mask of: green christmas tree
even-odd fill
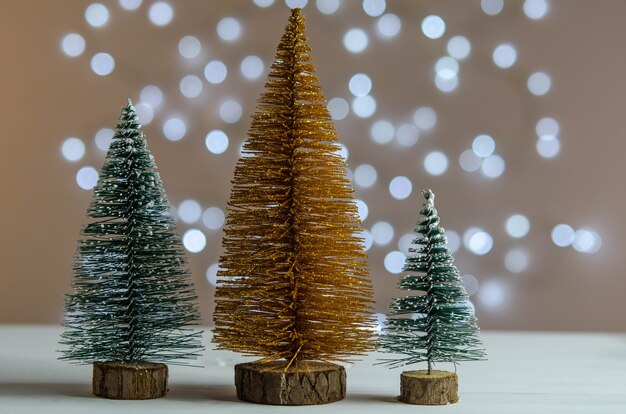
[[[140,127],[135,109],[129,100],[123,111],[94,192],[94,198],[87,212],[90,222],[82,228],[74,270],[73,292],[66,297],[65,331],[60,342],[67,347],[60,359],[83,363],[115,361],[125,363],[153,362],[164,363],[197,357],[201,347],[201,332],[186,328],[199,318],[194,289],[187,270],[185,257],[159,174]]]
[[[407,258],[404,269],[408,274],[403,277],[398,285],[400,289],[423,293],[419,295],[400,297],[393,300],[390,309],[390,315],[383,328],[380,343],[382,351],[391,353],[404,355],[404,357],[384,361],[394,367],[427,361],[429,375],[433,365],[438,362],[452,362],[483,360],[485,356],[474,314],[467,294],[461,283],[460,274],[455,265],[452,254],[446,245],[447,241],[444,228],[440,226],[440,220],[434,205],[434,193],[429,189],[422,192],[426,200],[420,212],[422,216],[415,230],[419,235],[413,242],[413,246],[408,250],[415,254]]]

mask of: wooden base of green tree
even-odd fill
[[[457,374],[452,372],[432,370],[430,375],[426,369],[425,370],[406,371],[401,374],[401,394],[399,399],[405,403],[421,405],[445,405],[449,403],[455,403],[459,400],[458,393],[458,379]]]
[[[111,399],[134,400],[153,399],[163,397],[167,391],[168,368],[165,364],[147,363],[97,362],[93,364],[93,395]]]
[[[266,363],[258,363],[258,362],[239,364],[235,366],[235,380],[237,396],[240,400],[257,403],[277,405],[312,405],[330,403],[344,399],[346,391],[346,373],[344,367],[330,363],[312,361],[300,362],[297,370],[292,366],[285,370],[287,364],[284,360]]]

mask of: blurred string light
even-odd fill
[[[192,59],[196,57],[200,54],[202,48],[201,43],[197,37],[193,36],[185,36],[179,41],[178,45],[178,49],[181,56],[188,59]]]
[[[331,14],[335,13],[338,9],[340,5],[340,1],[338,0],[317,0],[316,2],[316,6],[319,11],[324,14]]]
[[[440,17],[436,15],[429,15],[422,20],[421,27],[423,34],[427,37],[431,39],[438,39],[442,37],[445,33],[446,27],[444,20]]]
[[[593,230],[588,228],[582,228],[575,231],[570,225],[564,224],[557,224],[552,230],[551,237],[554,244],[560,247],[572,247],[577,251],[583,253],[596,253],[601,248],[602,242],[601,236]]]
[[[565,247],[569,246],[573,243],[575,234],[574,229],[570,226],[566,224],[557,224],[553,229],[551,233],[551,237],[554,244],[560,247]]]
[[[217,230],[223,227],[225,223],[225,214],[221,208],[215,207],[210,207],[206,209],[202,215],[202,221],[207,228],[211,230]]]
[[[381,16],[385,12],[386,6],[386,0],[363,0],[362,5],[364,11],[368,16],[375,17]]]
[[[409,178],[402,176],[398,176],[393,178],[390,182],[389,187],[389,191],[392,197],[397,200],[404,200],[408,198],[411,194],[412,190],[412,184]]]
[[[515,63],[517,59],[517,52],[514,46],[510,44],[505,43],[497,46],[494,50],[492,56],[493,61],[495,65],[503,69],[511,68]]]
[[[132,11],[137,9],[141,6],[142,2],[142,0],[118,0],[118,2],[122,8],[128,11]]]
[[[109,19],[109,11],[107,7],[100,3],[93,3],[86,8],[85,13],[85,18],[88,24],[96,28],[102,27],[106,25]]]
[[[432,108],[428,107],[419,107],[414,113],[413,118],[414,122],[419,129],[423,130],[427,130],[431,129],[436,125],[437,119],[437,114]]]
[[[529,219],[525,216],[520,214],[515,214],[507,219],[505,226],[507,232],[511,237],[516,238],[521,238],[527,235],[530,229],[530,223]]]
[[[536,149],[539,155],[544,158],[552,158],[559,154],[561,148],[561,144],[558,135],[560,131],[559,123],[553,118],[549,117],[544,117],[537,122],[535,130],[538,137],[536,144]]]
[[[393,139],[395,134],[395,129],[392,123],[386,120],[378,120],[371,126],[370,131],[370,136],[373,141],[378,144],[386,144],[390,143]]]
[[[98,171],[94,168],[90,166],[84,166],[77,171],[76,178],[76,182],[81,189],[87,190],[91,190],[96,186],[97,182],[99,176]]]
[[[466,274],[462,276],[462,284],[466,291],[469,296],[473,295],[478,291],[479,287],[479,283],[477,279],[474,275],[468,274]]]
[[[355,97],[352,101],[352,110],[357,117],[364,118],[368,118],[372,116],[376,112],[377,106],[376,100],[370,95]]]
[[[481,134],[474,138],[472,145],[472,149],[475,154],[479,157],[484,158],[489,156],[493,154],[495,150],[495,143],[494,139],[490,136],[485,134]]]
[[[202,80],[198,77],[194,75],[186,75],[180,82],[179,87],[180,91],[185,97],[190,98],[194,98],[199,96],[202,92],[203,88],[203,84]]]
[[[154,116],[154,112],[153,107],[142,102],[139,103],[135,105],[135,109],[138,116],[139,122],[143,125],[147,125],[153,120]]]
[[[368,252],[371,248],[373,244],[373,239],[370,231],[366,230],[363,230],[360,234],[360,235],[363,239],[364,250]]]
[[[501,156],[497,155],[491,155],[483,159],[481,166],[481,170],[484,175],[489,178],[496,178],[501,176],[506,168],[506,164],[504,160]]]
[[[238,122],[241,119],[243,110],[241,106],[237,101],[233,100],[227,100],[220,105],[219,111],[219,115],[221,119],[225,122],[230,124]]]
[[[408,255],[410,254],[409,249],[412,245],[414,240],[418,237],[416,233],[407,233],[399,238],[398,243],[398,250],[403,253],[403,254]]]
[[[377,170],[371,165],[367,164],[363,164],[356,167],[354,171],[354,180],[357,186],[361,188],[369,188],[376,184],[377,178]]]
[[[231,42],[236,41],[240,37],[241,33],[241,26],[238,20],[234,18],[230,17],[225,17],[219,21],[216,27],[217,35],[223,40],[227,42]]]
[[[182,240],[183,245],[188,251],[192,253],[196,253],[200,252],[205,249],[206,243],[206,237],[203,232],[195,228],[187,230],[183,235]]]
[[[96,145],[99,150],[104,151],[108,151],[110,145],[112,141],[114,135],[114,131],[109,128],[102,128],[95,133],[94,140]]]
[[[462,60],[468,57],[471,51],[471,43],[466,37],[462,36],[453,36],[448,40],[447,47],[447,51],[450,56],[458,60]]]
[[[350,91],[353,95],[357,97],[364,96],[370,93],[372,86],[372,82],[369,76],[363,73],[357,73],[351,77],[348,86]]]
[[[387,253],[384,259],[384,266],[387,271],[393,274],[398,274],[402,272],[406,258],[406,257],[402,252],[398,251],[392,251]]]
[[[437,151],[433,151],[426,156],[424,160],[424,168],[429,174],[437,176],[445,173],[448,168],[448,161],[447,157],[443,152]]]
[[[107,53],[101,52],[95,54],[91,59],[90,64],[92,71],[98,75],[103,76],[108,75],[112,73],[115,67],[115,61],[113,57]]]
[[[67,56],[74,57],[80,56],[84,51],[86,47],[86,43],[84,38],[80,34],[74,33],[70,33],[63,37],[61,44],[61,47],[63,51]]]
[[[160,105],[163,100],[163,94],[160,88],[156,86],[152,85],[148,85],[142,89],[139,95],[141,102],[145,104],[154,108]]]
[[[264,71],[264,64],[261,58],[257,56],[251,55],[245,57],[242,61],[240,67],[241,74],[246,78],[252,80],[258,79],[262,75]]]
[[[364,222],[367,218],[369,214],[369,208],[367,204],[362,200],[361,199],[357,199],[356,198],[355,203],[357,207],[358,215],[361,222]]]
[[[527,17],[534,20],[543,18],[547,14],[549,6],[547,0],[524,0],[523,10]]]
[[[172,20],[174,16],[174,11],[171,5],[164,1],[158,1],[151,5],[148,11],[148,15],[149,19],[154,25],[159,26],[165,26],[169,24]]]
[[[546,73],[542,72],[535,72],[529,76],[527,83],[528,90],[534,95],[539,96],[545,95],[550,90],[551,86],[551,79]]]
[[[489,309],[493,309],[502,307],[507,297],[507,293],[502,282],[496,279],[491,279],[483,282],[477,293],[478,298],[482,306]]]
[[[527,267],[529,262],[529,258],[527,252],[523,250],[519,249],[510,250],[505,256],[504,262],[506,269],[512,273],[520,273],[524,271]]]
[[[344,47],[351,53],[359,53],[363,51],[367,48],[368,44],[368,38],[367,33],[363,30],[359,28],[352,28],[347,31],[344,35],[343,40]]]
[[[219,264],[217,263],[212,263],[207,269],[206,274],[206,278],[208,283],[213,286],[217,286],[217,273],[219,269]]]
[[[208,62],[204,70],[204,75],[207,81],[213,84],[218,84],[223,82],[227,76],[228,71],[226,65],[221,61],[217,60],[213,60]]]
[[[337,97],[329,100],[327,106],[333,120],[342,120],[346,118],[350,111],[350,107],[348,103],[345,99]]]
[[[504,5],[504,0],[481,0],[481,8],[483,12],[489,15],[496,15],[500,13],[503,9]]]
[[[184,121],[180,118],[176,117],[168,118],[163,125],[163,133],[166,138],[171,141],[178,141],[185,137],[186,131],[186,125]]]
[[[380,17],[377,22],[377,30],[381,37],[388,39],[392,38],[398,35],[401,29],[402,25],[400,18],[396,15],[392,13],[388,13]]]
[[[206,136],[205,140],[205,144],[208,150],[213,154],[219,155],[223,153],[227,150],[229,145],[229,141],[228,137],[224,131],[220,130],[211,130]]]
[[[464,233],[463,238],[463,243],[468,250],[477,255],[484,255],[488,253],[492,249],[493,245],[493,240],[490,234],[480,228],[474,227],[469,229]]]
[[[258,7],[265,8],[271,6],[274,2],[274,0],[253,0],[254,4],[258,6]]]
[[[389,244],[392,240],[394,236],[394,230],[391,224],[385,221],[381,221],[374,224],[371,229],[371,233],[374,244],[381,246]]]
[[[82,140],[75,137],[71,137],[64,141],[61,148],[61,152],[63,156],[67,161],[74,162],[78,161],[84,157],[85,151],[85,146]]]
[[[178,207],[177,211],[179,219],[185,223],[189,224],[197,222],[201,217],[202,213],[202,209],[200,204],[196,200],[188,199],[181,202]]]
[[[481,167],[483,160],[478,156],[476,154],[473,150],[466,150],[462,152],[459,158],[459,163],[462,169],[467,172],[473,172],[478,171]]]
[[[418,141],[420,136],[419,130],[415,125],[411,124],[404,124],[397,128],[396,134],[396,138],[399,144],[405,147],[409,147],[415,145]]]
[[[285,0],[285,4],[290,8],[304,8],[308,4],[308,0]]]

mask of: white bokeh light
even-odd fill
[[[225,17],[219,21],[216,27],[217,34],[221,39],[225,41],[230,42],[237,40],[240,36],[241,32],[241,26],[238,20],[234,18],[230,17]]]
[[[369,94],[372,88],[372,82],[369,76],[363,73],[357,73],[351,77],[348,85],[350,91],[353,95],[357,97],[364,96]]]
[[[462,276],[462,284],[466,291],[469,296],[473,295],[478,291],[479,287],[479,283],[477,279],[474,275],[468,274]]]
[[[131,11],[135,10],[141,6],[142,2],[142,0],[118,0],[118,2],[122,8],[126,10]]]
[[[221,61],[217,60],[212,61],[208,62],[204,69],[204,75],[208,82],[214,84],[218,84],[223,82],[227,76],[227,68],[225,64]]]
[[[213,230],[217,230],[223,227],[225,220],[225,214],[221,208],[215,207],[210,207],[206,209],[202,215],[202,220],[204,224],[208,229]]]
[[[154,108],[161,104],[163,100],[163,94],[160,88],[154,85],[148,85],[142,89],[139,96],[141,101],[146,104]]]
[[[411,248],[413,241],[417,238],[417,234],[415,233],[407,233],[399,238],[398,243],[398,250],[402,252],[403,254],[407,255],[411,252],[409,252],[409,248]]]
[[[461,36],[457,35],[452,37],[448,40],[447,47],[447,51],[449,55],[458,60],[462,60],[468,57],[471,51],[471,44],[469,40],[465,36]]]
[[[479,300],[483,307],[491,309],[498,308],[504,305],[505,300],[507,295],[506,291],[502,283],[496,280],[487,280],[481,285],[477,294]]]
[[[217,273],[219,269],[219,264],[217,263],[212,263],[207,269],[206,274],[206,278],[208,283],[213,286],[217,286],[218,285],[217,278]]]
[[[160,1],[152,4],[148,11],[148,16],[150,20],[154,25],[159,26],[164,26],[169,24],[172,20],[174,16],[174,11],[171,5],[164,1]]]
[[[459,164],[463,170],[469,172],[473,172],[477,171],[481,168],[482,160],[481,158],[477,156],[473,150],[465,150],[459,157]]]
[[[461,246],[461,238],[459,234],[455,231],[453,230],[446,230],[445,234],[447,239],[447,243],[448,247],[452,253],[455,253]]]
[[[485,255],[492,249],[493,245],[493,240],[490,234],[483,230],[479,228],[470,228],[464,233],[463,238],[463,243],[468,250],[477,255]]]
[[[197,229],[189,229],[183,234],[182,241],[183,245],[188,251],[192,253],[196,253],[200,252],[205,248],[206,244],[206,238],[203,232]]]
[[[426,130],[432,129],[436,125],[437,121],[437,115],[434,109],[427,107],[420,107],[414,112],[413,116],[413,120],[416,125],[419,129]]]
[[[422,20],[421,27],[423,34],[427,37],[431,39],[438,39],[444,35],[446,27],[444,20],[440,17],[436,15],[429,15]]]
[[[79,34],[75,33],[70,33],[63,37],[61,43],[61,47],[63,51],[67,56],[74,57],[80,56],[84,52],[86,45],[85,39]]]
[[[206,147],[211,153],[216,154],[222,154],[227,150],[229,145],[229,141],[228,137],[224,131],[216,129],[211,131],[206,135],[205,142]]]
[[[396,138],[399,144],[405,147],[409,147],[415,145],[418,141],[420,136],[419,129],[413,124],[404,124],[397,128],[396,134]]]
[[[495,15],[499,14],[502,10],[504,6],[504,0],[481,0],[481,8],[483,12],[489,15]]]
[[[180,118],[174,117],[165,121],[163,125],[163,133],[167,139],[173,141],[178,141],[185,137],[186,131],[186,123]]]
[[[82,140],[76,137],[66,138],[61,147],[61,151],[62,155],[67,161],[74,162],[78,161],[84,157],[85,151],[85,146]]]
[[[390,182],[389,187],[389,191],[392,197],[397,200],[404,200],[409,197],[412,191],[412,183],[408,177],[402,176],[398,176],[393,178]]]
[[[445,93],[453,92],[458,87],[459,81],[458,77],[446,78],[440,76],[438,72],[435,77],[435,86],[441,91]]]
[[[489,156],[493,154],[496,146],[495,141],[490,135],[482,134],[475,137],[472,143],[472,148],[475,154],[479,157],[484,158]]]
[[[194,75],[186,75],[180,82],[179,87],[180,91],[185,97],[190,98],[194,98],[199,96],[202,92],[203,88],[203,84],[202,80],[198,77]]]
[[[88,24],[92,26],[97,28],[106,25],[109,19],[109,12],[106,6],[100,3],[93,3],[86,8],[85,13],[85,18]]]
[[[429,174],[437,176],[445,173],[448,167],[448,158],[443,152],[435,151],[430,153],[425,157],[424,162],[424,167]]]
[[[376,183],[377,179],[377,170],[371,165],[367,164],[363,164],[356,167],[354,171],[354,179],[357,186],[361,188],[370,188]]]
[[[372,116],[376,112],[377,104],[375,99],[370,95],[365,95],[367,96],[355,97],[352,102],[352,110],[354,114],[361,118],[368,118]]]
[[[546,95],[544,94],[548,93],[551,87],[551,78],[546,73],[542,72],[535,72],[529,76],[527,83],[528,90],[534,95],[539,96]]]
[[[541,137],[542,136],[547,135],[558,136],[560,131],[560,126],[558,122],[554,118],[548,117],[544,117],[538,121],[535,128],[537,136]]]
[[[193,36],[185,36],[179,41],[178,48],[179,52],[181,56],[188,59],[192,59],[196,57],[200,54],[202,48],[201,43],[197,37]]]
[[[497,66],[504,69],[509,68],[514,65],[517,59],[517,52],[514,46],[510,44],[501,44],[495,48],[492,57],[493,60],[496,65]]]
[[[258,7],[265,8],[271,6],[274,2],[276,0],[253,0],[254,4],[258,6]]]
[[[104,151],[108,151],[109,148],[114,136],[114,131],[109,128],[102,128],[96,132],[94,139],[96,145],[99,150]]]
[[[387,271],[394,274],[398,274],[402,272],[406,258],[406,257],[402,252],[398,251],[392,251],[387,253],[384,259],[384,266]]]
[[[387,13],[379,18],[377,22],[377,29],[381,37],[389,39],[394,37],[398,35],[402,27],[402,23],[399,17],[395,14],[391,13]]]
[[[550,135],[545,135],[540,137],[537,141],[536,145],[536,149],[539,155],[544,158],[553,158],[560,153],[561,146],[560,141],[557,137]]]
[[[346,162],[350,154],[349,153],[348,148],[343,143],[339,143],[339,150],[335,152],[342,157]]]
[[[264,68],[264,64],[262,59],[257,56],[251,55],[244,58],[241,63],[240,68],[241,73],[245,78],[253,80],[259,78],[263,74]]]
[[[370,129],[370,137],[375,143],[380,144],[386,144],[390,143],[393,139],[395,134],[395,129],[392,123],[386,120],[379,120],[374,123]]]
[[[191,224],[197,222],[200,218],[202,214],[202,209],[200,204],[196,200],[188,199],[181,202],[178,207],[177,212],[179,218],[185,223]]]
[[[574,240],[572,245],[576,251],[583,253],[595,253],[600,249],[601,245],[601,238],[598,233],[590,229],[585,228],[581,228],[574,233]]]
[[[527,253],[523,250],[519,249],[513,249],[508,252],[505,256],[504,261],[505,266],[508,271],[512,273],[520,273],[524,271],[527,267],[529,262],[529,258]]]
[[[372,226],[371,231],[372,238],[374,243],[381,246],[389,244],[392,240],[394,236],[394,230],[391,224],[385,221],[381,221],[376,223]]]
[[[332,99],[328,101],[327,107],[330,113],[333,120],[342,120],[346,118],[349,113],[350,107],[347,101],[342,98],[337,97]]]
[[[438,76],[443,79],[452,79],[458,76],[459,66],[458,62],[455,58],[448,56],[444,56],[437,60],[435,64],[435,71]]]
[[[344,35],[343,40],[344,47],[350,52],[355,53],[359,53],[363,51],[367,48],[368,44],[368,38],[367,34],[364,30],[357,28],[352,28],[347,31]]]
[[[362,5],[364,12],[368,15],[372,17],[377,17],[381,15],[385,12],[386,6],[386,0],[363,0]]]
[[[363,240],[364,250],[368,252],[371,248],[373,244],[373,239],[370,232],[367,230],[363,230],[359,235]]]
[[[97,170],[90,166],[86,166],[79,169],[76,175],[76,181],[78,185],[81,189],[87,190],[91,190],[96,186],[98,179],[99,175]]]
[[[308,4],[308,0],[285,0],[285,4],[290,8],[292,9],[295,8],[303,8]]]
[[[481,166],[481,170],[484,175],[489,178],[496,178],[501,176],[504,172],[506,168],[506,164],[503,158],[498,155],[490,155],[484,159]]]
[[[566,224],[558,224],[552,229],[551,234],[551,238],[554,244],[560,247],[566,247],[571,245],[574,241],[575,233],[572,227]]]
[[[544,17],[548,11],[548,4],[546,0],[525,0],[523,7],[524,12],[526,16],[533,20],[540,19]]]
[[[530,229],[530,222],[526,216],[519,214],[515,214],[508,218],[505,225],[506,232],[513,238],[521,238],[527,235]]]
[[[135,108],[140,124],[145,125],[149,124],[153,120],[154,116],[154,111],[152,107],[142,102],[141,102],[137,104],[136,103]]]
[[[369,214],[369,208],[368,206],[363,200],[359,199],[355,199],[355,203],[357,207],[358,215],[361,222],[364,222],[367,218]]]
[[[236,123],[241,119],[242,115],[242,108],[240,104],[236,101],[232,100],[228,100],[221,104],[219,111],[219,115],[222,120],[227,123]]]
[[[338,0],[317,0],[316,2],[316,6],[319,11],[324,14],[331,14],[335,13],[338,9],[340,5],[340,1]]]
[[[115,65],[115,60],[109,53],[99,52],[94,55],[91,59],[90,64],[91,68],[96,75],[104,76],[108,75],[114,71]]]

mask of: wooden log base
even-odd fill
[[[346,391],[346,373],[344,367],[330,363],[311,361],[300,362],[297,369],[291,365],[285,372],[286,361],[275,361],[267,363],[258,362],[239,364],[235,366],[235,380],[237,396],[240,400],[257,403],[277,405],[312,405],[330,403],[344,399]]]
[[[458,393],[458,379],[457,374],[452,372],[432,370],[430,375],[427,370],[419,370],[415,371],[406,371],[401,374],[401,394],[399,399],[405,403],[423,405],[445,405],[449,403],[455,403],[459,400]]]
[[[93,364],[93,395],[110,399],[135,400],[153,399],[162,397],[166,394],[167,390],[168,366],[163,364],[147,363],[97,362]]]

